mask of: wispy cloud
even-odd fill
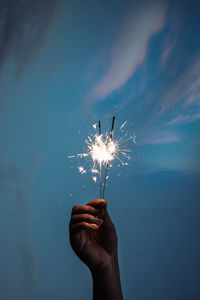
[[[28,64],[32,63],[48,40],[50,34],[57,18],[58,14],[61,10],[62,5],[64,1],[62,0],[46,0],[42,1],[30,0],[26,1],[16,0],[15,1],[1,0],[0,11],[1,18],[0,23],[0,72],[1,72],[6,62],[13,58],[17,64],[17,72],[18,76],[22,75]]]
[[[165,125],[177,125],[194,122],[199,119],[200,115],[200,59],[194,59],[193,63],[179,76],[175,77],[172,85],[168,87],[168,89],[161,99],[157,106],[160,107],[159,114],[160,119],[164,115],[168,115],[168,120]]]
[[[193,64],[187,69],[177,78],[174,79],[173,84],[169,87],[167,92],[164,97],[161,101],[161,113],[163,113],[173,107],[178,103],[182,104],[182,108],[197,104],[200,104],[200,97],[199,99],[200,93],[200,59],[196,59],[198,60],[194,60]]]
[[[174,125],[178,124],[182,123],[180,124],[185,124],[193,122],[199,119],[200,119],[200,111],[199,113],[192,115],[194,116],[189,115],[185,115],[179,116],[166,123],[166,125]]]
[[[181,141],[181,140],[180,136],[176,133],[169,130],[159,130],[155,128],[155,130],[147,131],[138,142],[138,145],[150,145],[165,144],[176,143]]]
[[[104,98],[111,94],[114,91],[120,88],[134,73],[136,69],[146,58],[148,42],[152,35],[159,31],[163,26],[165,22],[165,15],[167,6],[165,1],[144,1],[136,6],[132,6],[129,10],[128,16],[126,16],[126,21],[117,41],[113,48],[111,62],[106,73],[104,75],[102,79],[95,85],[90,94],[90,98],[93,102]]]
[[[200,113],[200,61],[198,51],[199,45],[196,43],[193,48],[188,50],[188,46],[187,41],[198,33],[194,24],[186,32],[184,26],[188,27],[185,19],[187,6],[185,2],[180,8],[178,13],[175,12],[178,4],[180,3],[176,2],[167,11],[166,17],[163,17],[163,22],[166,20],[164,29],[159,37],[154,39],[151,43],[152,47],[144,57],[145,61],[144,67],[133,71],[136,76],[132,76],[128,84],[123,89],[125,98],[119,108],[124,109],[127,105],[132,106],[132,110],[134,115],[134,119],[138,119],[138,115],[143,115],[150,126],[160,128],[160,125],[177,126],[197,121]],[[118,72],[113,72],[117,74],[107,73],[106,82],[109,85],[115,77],[119,78]],[[102,80],[96,87],[99,95],[101,91],[105,91]],[[144,127],[144,120],[141,119],[143,123],[137,125]],[[122,58],[122,62],[126,61],[126,56]],[[156,57],[153,52],[154,48],[157,53]],[[136,32],[129,26],[132,33]],[[119,41],[124,41],[122,36]],[[121,64],[116,62],[116,67]],[[121,58],[118,54],[117,58]],[[123,51],[118,51],[119,54]],[[179,17],[177,22],[177,15]],[[125,75],[123,78],[127,78]]]

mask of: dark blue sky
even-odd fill
[[[200,298],[199,277],[200,261],[199,222],[200,200],[200,140],[200,55],[199,21],[200,5],[197,1],[136,1],[124,0],[106,1],[22,0],[10,1],[2,0],[0,6],[0,216],[0,296],[2,300],[91,299],[92,291],[91,276],[86,268],[73,253],[68,241],[68,224],[72,206],[85,203],[99,196],[99,186],[93,182],[88,174],[84,175],[79,174],[77,168],[79,161],[66,159],[68,155],[83,152],[84,142],[94,123],[100,119],[104,130],[109,129],[112,117],[116,116],[116,136],[123,122],[127,121],[127,127],[130,133],[136,132],[137,139],[129,166],[118,168],[115,163],[110,171],[106,195],[110,213],[118,231],[121,274],[124,298],[128,300],[137,299],[187,300]]]

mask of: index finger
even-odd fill
[[[107,205],[107,200],[103,199],[96,199],[94,200],[93,200],[87,203],[87,205],[98,209],[106,209]]]
[[[72,215],[85,214],[90,214],[94,216],[101,216],[102,214],[102,209],[100,209],[87,205],[75,205],[72,210]]]

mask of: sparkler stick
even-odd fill
[[[106,163],[105,174],[103,188],[102,200],[103,198],[104,200],[105,189],[106,183],[107,173],[109,162],[109,161],[108,159]],[[115,117],[113,117],[112,122],[112,124],[110,136],[110,141],[112,141],[114,128]]]
[[[99,165],[100,179],[100,200],[101,198],[101,185],[102,187],[101,180],[101,162],[100,160]],[[98,124],[99,132],[99,137],[101,134],[101,124],[100,119]]]

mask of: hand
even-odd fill
[[[98,199],[90,202],[85,205],[77,205],[73,207],[72,212],[70,223],[69,225],[71,246],[80,259],[88,266],[91,271],[102,270],[107,267],[110,266],[117,257],[117,236],[115,228],[109,216],[107,209],[107,201],[102,199]]]

